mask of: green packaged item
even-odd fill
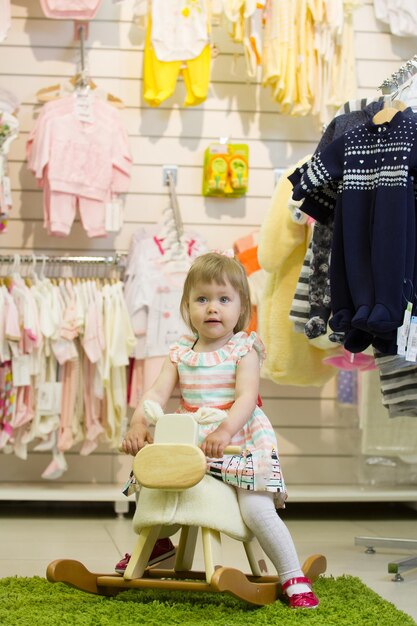
[[[238,197],[242,196],[247,192],[248,186],[248,164],[249,150],[247,144],[230,144],[214,143],[209,145],[204,154],[204,168],[202,192],[203,196],[228,197]]]

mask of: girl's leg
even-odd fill
[[[260,545],[275,567],[282,586],[291,579],[304,578],[304,574],[301,568],[294,544],[288,528],[276,513],[272,492],[258,492],[245,490],[237,488],[238,501],[243,520],[259,541]],[[290,597],[297,594],[310,594],[312,588],[305,582],[296,582],[287,586],[284,592]],[[314,595],[315,600],[314,605],[319,604]],[[312,604],[308,602],[307,607]],[[299,606],[303,606],[302,602]]]
[[[288,529],[277,513],[274,504],[272,492],[259,492],[237,489],[238,500],[242,516],[246,524],[256,537],[264,551],[271,560],[277,571],[282,584],[291,578],[304,576],[299,561],[292,538]]]

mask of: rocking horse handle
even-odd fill
[[[242,448],[239,446],[235,445],[232,445],[228,446],[224,449],[223,454],[228,455],[240,455],[242,452]]]

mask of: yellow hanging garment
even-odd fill
[[[157,57],[151,39],[152,25],[149,13],[145,45],[143,78],[144,82],[144,99],[150,106],[157,106],[174,94],[179,73],[183,77],[186,90],[185,106],[196,106],[202,103],[207,97],[210,79],[211,63],[211,54],[210,45],[206,45],[197,57],[183,61],[160,61]]]
[[[262,375],[278,384],[306,386],[321,386],[335,375],[335,368],[323,363],[323,358],[334,353],[334,350],[324,350],[314,347],[304,334],[294,332],[293,324],[289,316],[299,276],[311,235],[311,227],[293,222],[287,203],[292,193],[292,186],[287,177],[295,168],[290,168],[282,176],[276,186],[269,211],[261,227],[258,249],[259,264],[268,273],[260,311],[259,324],[259,332],[265,344],[267,354],[262,371]]]

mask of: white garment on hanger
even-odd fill
[[[10,91],[1,87],[0,88],[0,112],[6,112],[10,114],[14,113],[18,110],[19,106],[19,102],[16,96]]]
[[[0,42],[4,41],[6,38],[11,25],[11,13],[10,0],[0,0]]]
[[[162,61],[183,61],[196,58],[209,42],[208,19],[206,0],[152,0],[152,28],[151,39],[157,58]]]

